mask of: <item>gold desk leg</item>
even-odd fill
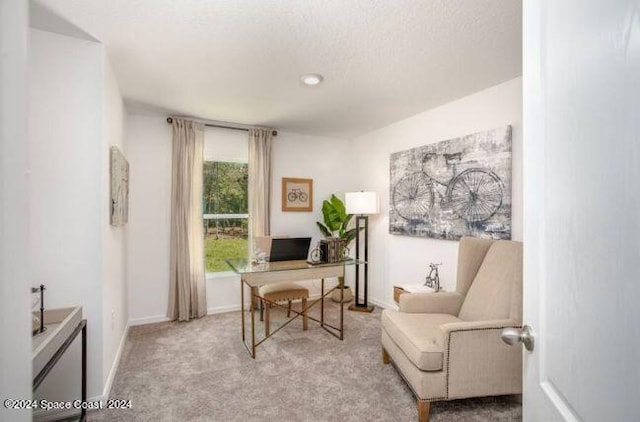
[[[303,329],[304,331],[308,330],[308,318],[306,309],[307,303],[307,299],[305,298],[302,299],[303,319]]]
[[[324,278],[322,278],[321,281],[321,325],[323,328],[324,324]]]
[[[243,344],[245,341],[245,325],[244,304],[244,281],[241,280],[241,312],[242,332],[242,338]]]
[[[251,318],[251,326],[252,348],[252,356],[255,360],[256,355],[256,351],[255,332],[255,313],[253,307],[253,295],[252,293],[251,300],[250,310]]]
[[[341,280],[339,277],[340,291],[340,340],[343,340],[344,326],[343,328],[344,307],[344,302],[343,298],[344,294],[344,276]]]
[[[251,302],[254,312],[257,307],[258,309],[260,304],[258,296],[259,296],[259,287],[255,286],[253,286],[249,289],[251,289]]]

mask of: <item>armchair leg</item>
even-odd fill
[[[419,422],[428,422],[429,420],[430,406],[430,401],[421,399],[417,399],[418,419]]]
[[[382,351],[382,360],[383,364],[389,364],[390,362],[390,357],[387,351],[386,351],[383,346]]]

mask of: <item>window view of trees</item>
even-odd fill
[[[248,257],[248,172],[246,163],[218,162],[209,162],[204,162],[203,187],[203,219],[205,239],[205,267],[207,272],[229,271],[230,269],[225,262],[227,259]]]

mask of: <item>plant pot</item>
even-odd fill
[[[343,291],[343,298],[342,302],[344,303],[349,302],[353,299],[352,289],[348,286],[344,286]],[[335,303],[336,302],[340,303],[340,288],[336,288],[332,293],[332,299]]]

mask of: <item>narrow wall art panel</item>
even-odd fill
[[[495,129],[435,143],[392,154],[390,160],[390,233],[394,234],[456,240],[463,236],[469,236],[499,239],[511,239],[511,125]]]
[[[112,226],[120,226],[126,224],[128,220],[129,179],[129,163],[121,152],[117,147],[111,147],[110,152],[110,169],[111,181],[110,192],[111,196],[110,205],[110,221]]]

